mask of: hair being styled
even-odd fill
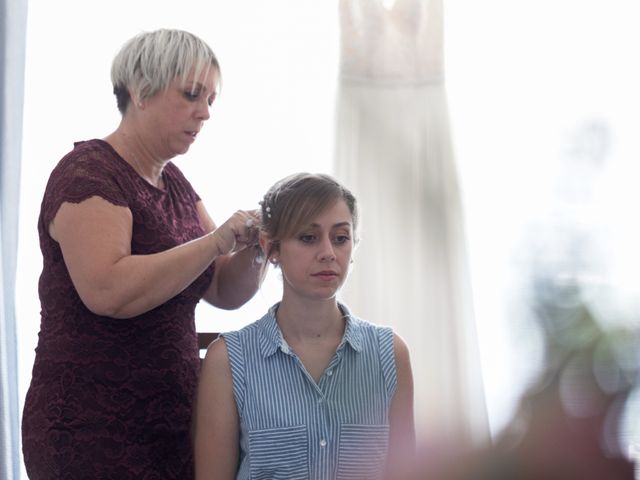
[[[203,40],[188,32],[180,30],[160,29],[155,31],[140,33],[126,42],[112,62],[111,77],[119,111],[124,114],[133,95],[136,101],[143,100],[168,87],[173,80],[180,77],[184,79],[194,66],[197,74],[203,69],[213,68],[220,75],[219,63],[213,51]]]
[[[261,202],[262,231],[271,242],[271,248],[267,254],[267,258],[278,249],[280,241],[294,236],[325,209],[331,206],[337,201],[344,200],[351,214],[353,230],[355,239],[358,222],[358,211],[356,198],[347,188],[330,175],[324,174],[297,173],[286,177],[275,183],[268,191]]]

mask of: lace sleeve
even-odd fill
[[[133,187],[130,183],[130,176],[122,165],[124,161],[104,145],[95,141],[76,143],[75,148],[62,159],[51,173],[46,189],[42,206],[42,219],[47,226],[52,220],[63,202],[79,203],[94,196],[98,196],[117,206],[127,206],[129,202],[129,193]]]

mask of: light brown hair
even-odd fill
[[[351,213],[354,239],[358,221],[358,211],[356,199],[352,192],[330,175],[325,174],[297,173],[286,177],[275,183],[268,191],[261,202],[261,208],[262,222],[261,229],[271,243],[270,249],[267,253],[267,257],[278,250],[280,241],[294,236],[325,209],[340,200],[344,200]]]

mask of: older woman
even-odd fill
[[[23,453],[30,479],[85,478],[187,479],[193,477],[190,435],[190,422],[199,366],[194,317],[195,305],[203,298],[219,308],[234,309],[253,297],[262,279],[263,270],[255,260],[255,239],[251,233],[256,211],[239,211],[217,228],[196,192],[171,159],[187,152],[207,120],[218,89],[220,69],[213,51],[200,39],[185,31],[160,30],[138,35],[125,44],[112,63],[112,81],[122,119],[115,131],[104,138],[78,142],[52,172],[44,194],[38,226],[44,265],[40,279],[41,325],[32,378],[23,413]]]

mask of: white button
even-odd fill
[[[325,439],[322,439],[320,442],[320,446],[323,447],[325,447],[327,443]]]
[[[331,371],[333,370],[328,370],[327,373],[328,376],[331,376],[333,372]]]

